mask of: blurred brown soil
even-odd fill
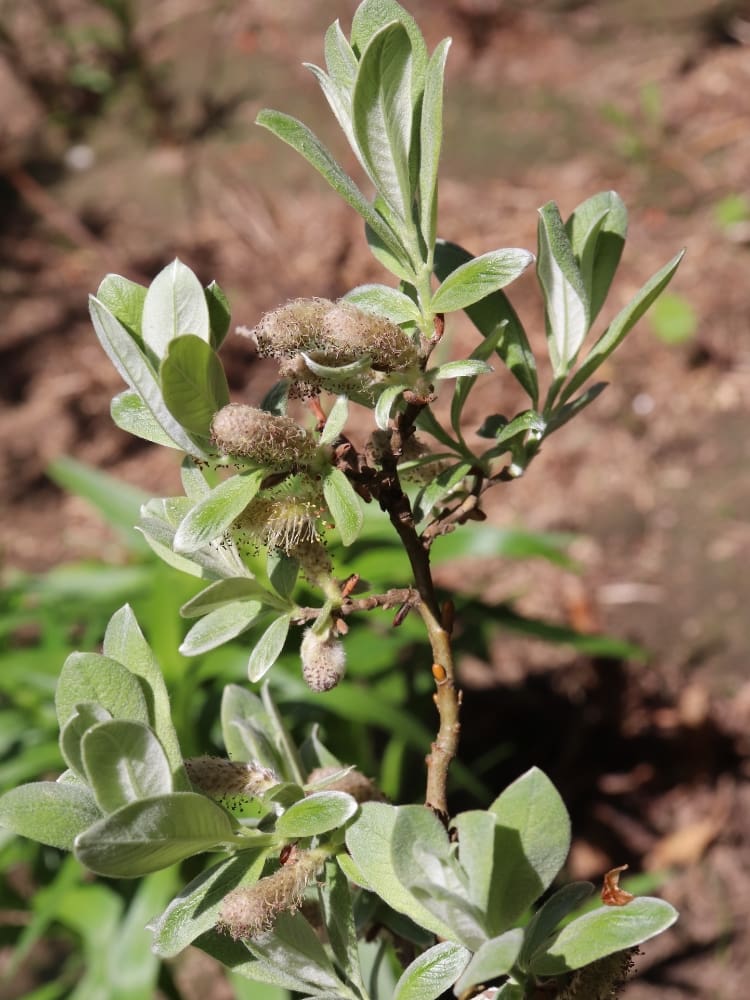
[[[746,5],[679,0],[663,4],[414,0],[409,4],[432,44],[448,33],[455,38],[448,69],[446,150],[441,191],[441,231],[478,253],[499,246],[535,246],[536,207],[554,198],[564,214],[596,190],[616,188],[632,211],[629,240],[608,316],[683,245],[688,252],[671,290],[688,300],[698,317],[695,337],[678,347],[662,343],[646,319],[604,373],[611,384],[600,400],[554,438],[524,479],[490,495],[487,507],[494,523],[574,533],[578,575],[535,563],[451,566],[439,573],[445,589],[468,586],[495,602],[513,598],[520,611],[634,640],[651,654],[645,665],[598,662],[497,632],[491,663],[467,659],[462,665],[468,712],[477,704],[476,741],[523,737],[530,761],[549,767],[571,803],[576,833],[569,874],[597,878],[614,863],[663,874],[655,884],[683,913],[676,929],[647,947],[627,1000],[721,1000],[742,997],[750,969],[750,844],[748,614],[750,600],[748,490],[750,371],[750,223],[719,226],[715,207],[728,195],[750,196],[750,14]],[[300,294],[337,297],[355,284],[388,279],[366,251],[357,219],[288,150],[251,124],[259,107],[273,105],[312,121],[342,151],[302,59],[321,60],[321,32],[336,15],[347,21],[354,4],[322,0],[303,5],[245,3],[232,10],[186,1],[145,10],[139,35],[177,94],[169,115],[152,115],[123,96],[77,130],[57,125],[8,60],[0,57],[0,205],[0,290],[3,324],[0,346],[0,484],[3,506],[0,545],[6,568],[40,571],[69,558],[124,558],[116,540],[80,500],[63,495],[45,476],[46,463],[62,453],[74,456],[157,494],[179,489],[175,458],[129,438],[110,423],[109,400],[122,387],[87,323],[86,298],[108,269],[145,281],[176,255],[229,293],[235,322],[253,324],[263,310]],[[258,401],[274,372],[256,361],[246,340],[230,338],[223,353],[235,399]],[[522,402],[510,379],[486,380],[466,418],[471,430],[487,411],[511,414]],[[510,292],[541,354],[544,340],[533,277],[525,275]],[[233,94],[239,95],[216,132],[200,111]],[[446,343],[456,357],[475,341],[469,327],[456,321]],[[24,33],[39,31],[28,11],[19,19]],[[85,3],[70,3],[72,21],[85,15]]]

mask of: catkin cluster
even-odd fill
[[[282,415],[277,415],[245,404],[231,403],[219,410],[213,417],[211,429],[212,440],[222,454],[246,457],[259,466],[278,471],[308,466],[313,459],[317,445],[315,438],[292,418]]]
[[[345,300],[333,301],[321,298],[293,300],[263,316],[260,322],[253,330],[241,331],[254,336],[261,357],[271,357],[279,361],[279,373],[292,381],[292,394],[301,397],[317,394],[321,389],[334,392],[364,391],[376,373],[387,373],[412,368],[418,364],[418,352],[411,338],[400,327],[383,317],[366,313]],[[360,361],[367,361],[367,371],[322,374],[311,371],[303,355],[328,368],[339,368]]]

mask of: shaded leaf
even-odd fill
[[[229,389],[223,367],[211,345],[195,335],[183,335],[169,342],[160,369],[160,378],[164,401],[172,414],[188,432],[206,438],[210,437],[212,419],[215,413],[229,403]]]

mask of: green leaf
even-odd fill
[[[533,962],[537,954],[543,950],[562,919],[581,905],[593,892],[594,886],[589,882],[574,882],[562,887],[543,904],[524,930],[524,941],[518,960],[520,967],[527,970]]]
[[[142,320],[143,340],[157,358],[163,358],[171,341],[186,334],[192,334],[209,343],[211,339],[209,313],[205,292],[195,274],[178,259],[176,259],[156,276],[149,288],[144,301]]]
[[[259,601],[236,601],[230,604],[223,605],[205,615],[190,629],[179,648],[179,652],[185,656],[197,656],[209,651],[237,637],[251,627],[264,610]]]
[[[142,682],[123,665],[108,657],[92,653],[72,653],[66,660],[61,670],[55,697],[57,716],[60,727],[64,727],[80,703],[95,702],[110,712],[113,717],[148,723],[149,717],[147,704]]]
[[[274,620],[255,644],[251,652],[248,662],[248,677],[250,681],[255,682],[259,681],[276,661],[281,654],[287,637],[291,618],[291,614],[285,614]]]
[[[206,438],[210,437],[212,418],[217,411],[229,403],[229,389],[222,364],[210,344],[194,335],[180,335],[167,345],[166,354],[160,368],[160,378],[164,401],[171,413],[189,433]]]
[[[310,371],[321,378],[337,381],[366,372],[370,367],[370,356],[365,356],[352,362],[336,366],[325,365],[318,362],[306,352],[302,351],[300,353]]]
[[[590,302],[590,324],[596,318],[606,298],[621,257],[627,232],[627,211],[623,202],[614,190],[598,193],[577,206],[565,224],[574,253],[578,260]]]
[[[397,325],[409,323],[418,324],[421,320],[421,313],[415,302],[407,295],[397,289],[381,284],[365,284],[354,288],[345,295],[344,299],[352,303],[364,312],[378,316],[384,316]]]
[[[78,860],[97,874],[119,878],[134,878],[167,867],[195,854],[214,849],[234,838],[234,826],[228,814],[220,807],[203,795],[191,792],[179,792],[131,802],[95,823],[76,838],[74,849]]]
[[[231,311],[229,302],[225,294],[216,281],[212,281],[204,290],[208,310],[210,330],[210,343],[214,350],[218,350],[229,331],[231,319]]]
[[[18,786],[5,793],[0,799],[0,825],[18,835],[64,850],[72,850],[75,838],[99,819],[101,814],[90,790],[81,784],[44,781]]]
[[[489,810],[495,816],[496,824],[493,855],[494,862],[488,917],[492,934],[501,934],[543,893],[560,870],[567,856],[570,844],[570,819],[561,797],[547,776],[537,768],[532,768],[515,781],[494,801]]]
[[[172,439],[160,425],[142,398],[136,391],[127,390],[113,397],[110,406],[110,413],[113,420],[119,428],[137,437],[162,446],[182,450],[181,446]]]
[[[102,302],[92,296],[89,300],[90,315],[100,343],[118,372],[130,387],[141,396],[145,405],[164,432],[177,446],[187,452],[205,458],[204,452],[189,437],[168,410],[163,400],[155,371],[131,335]]]
[[[369,249],[377,261],[389,272],[408,284],[413,284],[415,280],[415,268],[409,261],[405,252],[396,253],[377,235],[370,226],[365,224],[365,236]]]
[[[553,976],[582,967],[614,953],[634,947],[669,928],[677,919],[678,913],[668,902],[652,897],[639,897],[624,906],[618,907],[604,906],[585,914],[563,927],[541,954],[537,955],[532,964],[532,972],[542,976]]]
[[[234,475],[222,482],[191,510],[181,523],[174,537],[173,547],[177,553],[192,553],[224,534],[257,493],[266,474],[266,470],[258,469]]]
[[[275,592],[287,603],[291,597],[296,584],[299,572],[299,564],[297,560],[287,555],[281,550],[269,550],[267,554],[266,567],[267,576]]]
[[[133,721],[112,719],[89,728],[82,740],[81,747],[83,763],[90,786],[102,811],[109,814],[134,800],[168,794],[173,791],[170,764],[160,743],[149,727]]]
[[[110,273],[105,276],[97,290],[96,296],[122,325],[137,338],[142,338],[142,328],[141,323],[144,303],[147,292],[147,288],[122,276]]]
[[[532,432],[536,435],[541,436],[547,428],[547,424],[543,417],[534,410],[528,410],[516,415],[510,422],[498,423],[494,428],[493,436],[497,445],[510,441],[517,436]],[[485,428],[490,421],[486,421],[481,430]]]
[[[356,927],[352,909],[352,900],[347,879],[334,858],[326,863],[325,878],[320,891],[321,905],[327,933],[335,958],[346,977],[364,994],[364,986],[361,976]]]
[[[420,222],[422,235],[429,253],[435,244],[438,190],[438,171],[443,129],[443,96],[445,64],[452,39],[447,38],[442,40],[433,53],[427,65],[420,128],[420,163],[419,176]]]
[[[341,827],[358,811],[358,804],[351,795],[338,791],[321,791],[310,795],[297,802],[284,812],[276,822],[275,831],[278,835],[289,839],[316,836]]]
[[[276,111],[263,109],[256,118],[256,123],[266,128],[301,154],[324,178],[329,184],[366,222],[391,254],[404,265],[410,268],[409,258],[398,237],[334,159],[329,151],[306,125],[294,118]]]
[[[437,290],[431,302],[433,312],[449,312],[464,309],[498,291],[520,276],[534,259],[533,255],[526,250],[514,248],[491,251],[472,259],[450,271]]]
[[[590,325],[588,296],[571,245],[556,204],[551,202],[539,209],[537,274],[544,294],[548,347],[555,377],[566,374],[577,356]]]
[[[282,604],[273,595],[254,579],[246,577],[235,577],[228,579],[215,581],[183,605],[180,609],[180,615],[184,618],[191,618],[200,617],[226,605],[241,601],[253,600],[275,606]]]
[[[565,402],[613,352],[670,282],[686,251],[681,251],[652,277],[639,291],[636,295],[617,315],[595,344],[562,392],[561,401]]]
[[[484,361],[472,359],[463,359],[445,363],[429,374],[437,380],[444,380],[468,376],[473,377],[493,371],[492,367]]]
[[[394,21],[398,21],[406,29],[411,45],[413,62],[412,83],[412,103],[415,108],[419,105],[424,87],[425,71],[428,59],[426,44],[416,21],[406,9],[393,0],[363,0],[355,10],[352,21],[351,34],[351,44],[355,55],[360,57],[371,40],[380,30]]]
[[[324,50],[327,70],[335,84],[345,91],[351,90],[356,76],[358,61],[337,19],[326,32]]]
[[[146,686],[144,691],[148,707],[148,722],[158,738],[170,763],[173,783],[175,791],[190,790],[190,784],[183,763],[183,758],[171,712],[169,696],[162,672],[149,645],[145,639],[131,607],[126,604],[112,616],[107,626],[103,646],[104,654],[128,667],[131,673],[141,678]]]
[[[229,757],[236,760],[254,760],[278,774],[282,774],[282,763],[279,752],[274,744],[270,724],[260,698],[245,688],[230,683],[225,688],[222,696],[221,711],[222,736]]]
[[[93,725],[112,719],[111,713],[95,702],[77,703],[73,713],[61,730],[59,743],[62,755],[72,772],[85,782],[87,778],[81,752],[81,743],[84,735]]]
[[[265,395],[262,400],[259,408],[267,412],[277,415],[286,415],[287,411],[289,394],[291,383],[289,379],[282,379],[274,384]]]
[[[263,981],[274,981],[267,977],[267,973],[274,970],[279,978],[275,981],[286,984],[290,976],[299,984],[304,984],[300,991],[326,995],[322,991],[333,991],[333,995],[346,1000],[354,996],[339,979],[329,958],[315,932],[301,914],[280,913],[272,930],[246,943],[248,949],[260,963],[260,968],[264,968]],[[298,984],[292,989],[301,989]]]
[[[530,397],[534,406],[538,404],[538,385],[535,360],[523,327],[509,300],[501,290],[466,308],[467,315],[484,337],[496,336],[499,327],[503,329],[497,343],[497,352],[508,368]],[[456,244],[440,240],[435,245],[435,274],[443,281],[458,267],[473,259],[472,254]]]
[[[392,410],[395,403],[398,398],[403,392],[406,386],[401,384],[387,386],[379,395],[375,408],[374,414],[377,427],[381,430],[387,430]]]
[[[552,412],[546,425],[543,436],[548,436],[563,426],[596,399],[607,386],[607,382],[599,382],[592,385],[579,396],[563,405],[556,407]]]
[[[329,413],[319,439],[319,444],[323,445],[332,443],[338,438],[346,423],[348,416],[348,401],[346,397],[342,395],[337,398]]]
[[[351,484],[342,471],[336,468],[331,468],[325,475],[323,481],[323,490],[325,500],[335,525],[345,546],[351,545],[359,535],[364,519],[361,503]]]
[[[490,897],[493,863],[493,854],[487,847],[494,842],[496,821],[493,813],[481,810],[473,810],[456,815],[452,824],[458,835],[460,864],[468,877],[468,900],[484,913],[487,909]]]
[[[381,803],[369,803],[362,804],[360,815],[346,830],[346,843],[354,863],[368,883],[387,904],[399,912],[407,915],[421,926],[444,938],[453,940],[454,934],[450,928],[430,912],[402,883],[395,872],[392,854],[392,839],[398,812],[397,808]]]
[[[490,982],[510,972],[516,961],[523,939],[523,929],[514,928],[488,941],[484,942],[474,955],[456,984],[455,993],[461,994],[478,984]]]
[[[397,983],[393,1000],[436,1000],[455,983],[468,961],[470,953],[466,948],[452,942],[441,942],[421,954],[407,967]]]
[[[394,22],[380,29],[369,41],[361,56],[352,96],[352,120],[354,135],[366,169],[378,192],[398,217],[402,231],[408,233],[411,227],[411,208],[413,197],[409,173],[409,154],[411,149],[413,112],[411,96],[412,82],[412,51],[410,37],[402,23]]]
[[[174,958],[204,932],[214,927],[225,897],[232,889],[253,884],[261,877],[267,853],[265,848],[244,850],[237,855],[224,859],[201,873],[188,884],[151,925],[154,934],[152,949],[162,959]]]

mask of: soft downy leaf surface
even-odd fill
[[[189,631],[178,649],[183,656],[196,656],[209,651],[239,636],[253,625],[263,611],[263,606],[257,601],[237,601],[220,607],[203,616]]]
[[[264,603],[283,606],[275,596],[254,579],[249,577],[235,577],[217,581],[212,583],[180,608],[180,615],[184,618],[191,618],[200,617],[226,605],[239,601],[255,600]]]
[[[570,844],[570,821],[562,799],[547,776],[537,768],[532,768],[510,785],[488,809],[496,818],[491,895],[487,913],[490,932],[495,935],[502,933],[539,897],[557,875],[566,859]]]
[[[211,850],[234,839],[234,824],[228,814],[219,806],[201,794],[190,792],[181,792],[133,801],[95,823],[75,839],[74,852],[84,865],[97,874],[119,878],[135,878],[167,867],[195,854]]]
[[[275,830],[278,835],[288,838],[304,838],[319,835],[342,826],[357,812],[358,804],[352,796],[344,792],[336,791],[320,791],[312,794],[297,802],[284,812],[277,821]]]
[[[275,619],[268,627],[254,645],[248,660],[248,679],[254,683],[260,680],[277,660],[281,654],[288,634],[291,618],[290,614],[284,614]]]
[[[265,966],[293,976],[298,982],[307,984],[301,988],[303,992],[329,990],[344,998],[352,995],[339,979],[331,962],[316,934],[299,912],[293,915],[285,912],[279,915],[273,929],[247,943],[249,951]]]
[[[83,762],[88,780],[100,808],[106,813],[113,812],[131,801],[169,793],[173,791],[170,764],[159,741],[148,726],[128,720],[112,719],[90,727],[82,739],[81,748]]]
[[[254,760],[278,774],[282,775],[281,759],[273,741],[271,725],[260,698],[245,687],[229,683],[225,688],[222,696],[221,713],[222,736],[229,758],[236,760]]]
[[[325,878],[320,889],[320,898],[327,934],[336,960],[347,978],[359,988],[364,988],[361,976],[356,927],[353,914],[351,895],[347,879],[335,860],[329,860],[326,864]]]
[[[97,290],[96,297],[126,329],[138,339],[142,339],[141,321],[144,303],[147,292],[147,288],[120,275],[110,273],[105,276]]]
[[[0,799],[0,824],[15,834],[64,850],[71,851],[76,837],[101,818],[101,813],[90,790],[81,783],[42,781],[19,786],[5,793]]]
[[[621,907],[603,906],[580,917],[563,927],[546,948],[532,960],[531,969],[536,975],[551,976],[582,967],[614,953],[634,947],[667,929],[676,921],[678,913],[667,901],[651,897],[639,897]]]
[[[421,954],[407,967],[397,983],[393,1000],[436,1000],[454,984],[469,960],[471,954],[466,948],[452,942],[440,942]]]
[[[533,255],[526,250],[515,248],[509,248],[492,251],[471,259],[450,271],[437,290],[432,300],[431,307],[434,312],[449,312],[464,309],[498,291],[520,276],[534,259]]]
[[[229,331],[231,320],[230,304],[225,294],[216,281],[212,281],[204,290],[209,315],[210,333],[210,342],[214,350],[218,350]]]
[[[452,824],[458,834],[459,852],[459,861],[468,878],[468,898],[481,912],[485,912],[489,904],[493,864],[492,852],[487,847],[493,842],[496,822],[493,814],[483,810],[473,810],[456,815]]]
[[[588,296],[556,203],[550,202],[539,210],[538,240],[539,244],[537,271],[544,295],[549,353],[555,377],[566,374],[579,351],[590,325]]]
[[[266,474],[266,470],[258,469],[232,476],[221,483],[190,511],[178,528],[173,543],[175,551],[179,553],[192,553],[219,537],[228,529],[257,493]]]
[[[354,863],[368,883],[387,904],[399,912],[407,915],[417,923],[441,937],[453,940],[455,936],[452,930],[428,910],[403,884],[397,875],[392,860],[392,838],[398,810],[394,807],[379,803],[363,803],[358,819],[347,829],[346,842]]]
[[[341,470],[332,467],[325,475],[323,482],[323,490],[325,500],[335,525],[341,537],[342,543],[347,546],[352,544],[358,536],[362,526],[364,518],[360,501],[349,481]]]
[[[210,324],[208,307],[204,290],[194,273],[177,258],[157,275],[148,289],[143,306],[142,329],[144,342],[157,358],[164,358],[170,341],[185,334],[192,334],[210,343]]]
[[[175,791],[189,791],[191,787],[184,767],[182,754],[171,714],[170,701],[164,677],[152,651],[143,634],[131,607],[126,604],[112,616],[107,626],[103,646],[104,654],[127,666],[130,672],[141,678],[146,685],[145,694],[148,706],[149,723],[159,740],[169,760]]]
[[[95,702],[110,712],[113,717],[130,719],[148,724],[150,718],[142,681],[120,663],[105,656],[92,653],[73,653],[66,660],[61,671],[55,697],[58,721],[61,729],[74,713],[77,703]]]
[[[427,64],[420,126],[420,167],[419,171],[420,219],[421,231],[429,254],[435,244],[438,192],[438,171],[443,129],[443,95],[445,64],[452,39],[446,38],[439,43]]]
[[[574,910],[590,896],[594,888],[591,882],[573,882],[563,887],[553,894],[539,909],[525,929],[523,946],[518,958],[519,964],[524,970],[529,968],[538,952],[542,951],[561,920]]]
[[[61,731],[59,742],[62,755],[69,768],[82,782],[87,780],[81,752],[81,742],[87,730],[98,723],[106,721],[112,718],[111,713],[95,702],[77,703],[74,711]]]
[[[367,284],[356,287],[345,294],[344,300],[350,302],[362,311],[378,316],[384,316],[397,325],[408,323],[418,324],[421,319],[421,314],[415,302],[407,295],[397,289],[388,286],[377,284]]]
[[[574,253],[578,259],[583,279],[589,295],[590,305],[590,323],[594,321],[606,298],[623,250],[628,227],[627,212],[624,204],[615,191],[605,191],[588,198],[575,208],[565,225]]]
[[[237,887],[254,884],[261,876],[267,854],[266,848],[245,850],[236,855],[224,859],[198,875],[172,900],[162,914],[152,922],[154,952],[162,959],[173,958],[205,932],[213,928],[218,917],[225,895]]]
[[[348,401],[346,396],[340,395],[337,399],[329,412],[319,440],[319,445],[330,444],[339,436],[345,425],[348,417]]]
[[[229,389],[223,367],[211,345],[199,337],[187,334],[176,338],[168,344],[166,354],[160,367],[160,379],[164,401],[171,413],[188,432],[204,438],[210,438],[212,420],[215,413],[229,403]]]
[[[117,426],[128,433],[145,440],[168,448],[182,450],[181,446],[170,437],[158,422],[139,393],[133,390],[126,390],[112,398],[110,409],[110,415]]]
[[[514,928],[501,935],[485,942],[475,953],[456,984],[456,993],[462,993],[474,985],[491,981],[510,972],[516,960],[523,941],[523,929]]]

